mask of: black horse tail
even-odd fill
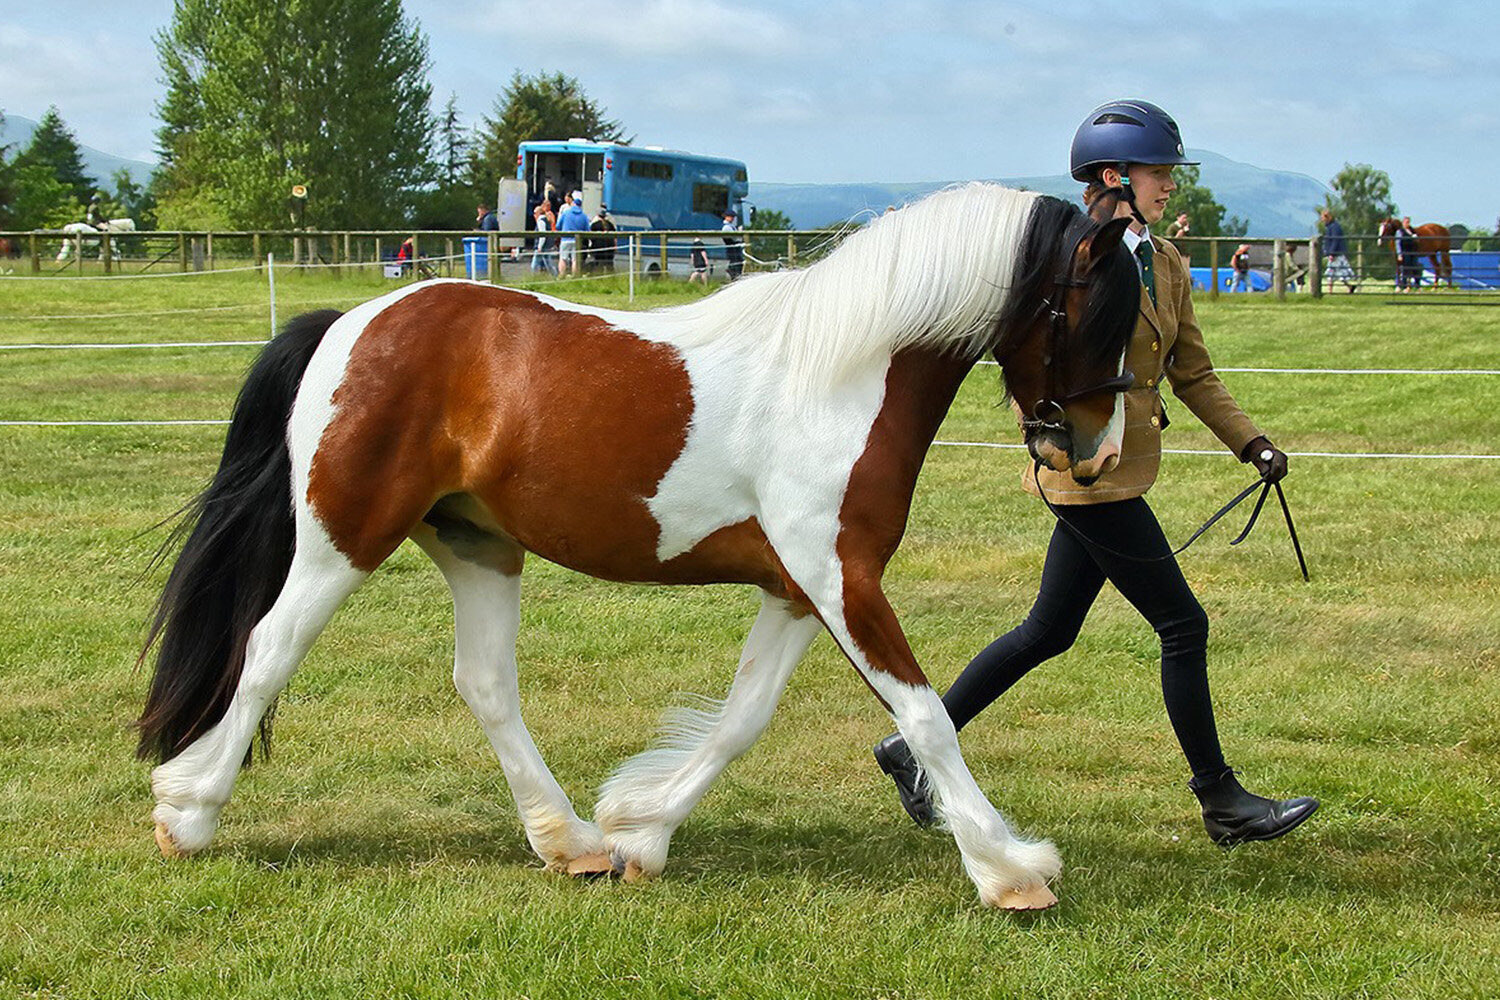
[[[181,548],[158,603],[137,665],[144,662],[155,646],[156,660],[148,697],[139,721],[138,757],[168,761],[222,719],[238,686],[250,631],[270,609],[288,577],[295,541],[287,428],[297,391],[315,350],[340,312],[326,309],[294,318],[261,352],[236,400],[219,468],[207,488],[179,512],[179,521],[155,558],[159,563],[181,542]],[[271,712],[261,722],[262,750],[269,744]]]

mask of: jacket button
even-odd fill
[[[1155,385],[1155,380],[1148,378],[1145,383],[1146,388],[1153,388]]]
[[[1159,341],[1153,340],[1149,348],[1154,352],[1159,351]]]
[[[1153,415],[1150,419],[1150,425],[1154,428],[1160,427],[1160,419],[1157,415]]]

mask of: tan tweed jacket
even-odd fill
[[[1238,457],[1248,443],[1262,433],[1240,408],[1215,373],[1194,314],[1189,271],[1180,253],[1166,240],[1153,236],[1158,303],[1154,306],[1142,285],[1138,320],[1125,354],[1125,368],[1135,373],[1135,382],[1125,395],[1125,429],[1120,462],[1116,468],[1085,488],[1069,475],[1042,468],[1042,485],[1053,504],[1085,504],[1121,500],[1143,495],[1155,481],[1161,458],[1161,431],[1166,423],[1160,389],[1164,376],[1176,396]],[[1028,464],[1022,478],[1027,491],[1038,493],[1032,464]]]

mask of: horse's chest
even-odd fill
[[[694,407],[685,445],[647,503],[660,527],[658,557],[665,560],[687,551],[717,529],[754,518],[774,533],[776,524],[801,517],[835,520],[853,468],[865,449],[884,396],[884,369],[862,373],[823,393],[779,384],[774,374],[742,367],[740,379],[726,378],[726,365],[701,366],[689,355],[688,370],[693,383]]]

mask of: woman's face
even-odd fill
[[[1136,207],[1149,225],[1161,221],[1170,195],[1178,189],[1173,176],[1173,169],[1171,165],[1134,164],[1128,168],[1132,187],[1134,191]]]

